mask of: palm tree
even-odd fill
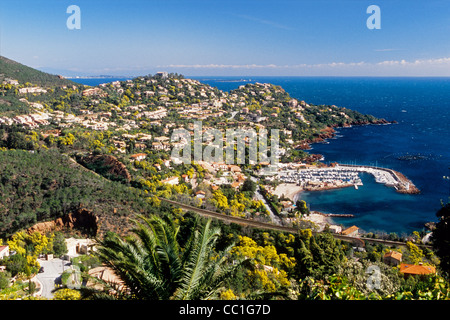
[[[197,228],[197,221],[184,248],[181,248],[177,240],[178,230],[170,220],[155,216],[147,218],[140,216],[140,221],[135,221],[136,227],[132,229],[133,235],[123,239],[118,234],[109,233],[99,243],[97,254],[104,263],[113,270],[123,283],[122,290],[116,285],[102,281],[103,285],[107,285],[102,292],[95,290],[95,298],[138,299],[167,300],[171,299],[180,300],[212,299],[223,286],[224,280],[231,276],[242,263],[234,264],[228,263],[228,255],[232,245],[220,252],[214,250],[216,242],[220,234],[220,229],[210,227],[211,221],[207,221],[202,228]]]

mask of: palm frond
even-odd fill
[[[202,279],[205,275],[208,265],[210,262],[210,258],[215,243],[221,231],[217,228],[211,229],[210,226],[211,220],[208,220],[204,227],[201,231],[194,231],[194,237],[190,251],[184,266],[183,276],[180,282],[180,290],[178,290],[174,298],[182,300],[187,299],[191,299],[195,294],[201,290],[201,285],[205,283]]]

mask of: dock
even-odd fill
[[[362,172],[371,174],[377,183],[383,184],[389,187],[394,187],[398,193],[415,194],[420,193],[420,190],[407,178],[402,174],[391,169],[362,165],[358,165],[336,164],[335,166],[322,168],[312,168],[296,170],[282,170],[278,172],[278,176],[279,180],[285,183],[295,183],[307,191],[322,190],[352,186],[356,189],[363,184],[359,176]]]

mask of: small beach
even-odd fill
[[[273,192],[273,193],[280,197],[284,195],[284,197],[289,198],[295,204],[300,195],[303,190],[302,187],[292,183],[282,183],[277,186]],[[319,228],[318,232],[323,230],[327,224],[331,226],[338,226],[331,218],[324,215],[316,211],[312,211],[309,215],[302,218],[302,220],[314,222]]]
[[[303,217],[302,220],[314,222],[319,228],[318,232],[319,231],[323,231],[326,226],[326,225],[339,227],[338,226],[340,225],[335,224],[333,220],[331,218],[317,212],[313,211],[308,215]]]
[[[277,195],[279,197],[283,196],[290,199],[294,204],[298,198],[298,194],[303,190],[302,187],[298,186],[297,184],[291,183],[282,183],[277,186],[273,192],[273,194]]]

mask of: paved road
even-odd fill
[[[259,185],[258,184],[255,193],[255,195],[257,200],[261,200],[269,213],[269,215],[271,219],[271,221],[277,225],[282,225],[281,219],[274,213],[262,194],[261,194]],[[256,183],[257,183],[257,179],[254,177],[250,177],[250,179]]]
[[[55,287],[56,280],[61,276],[62,272],[68,268],[70,264],[70,262],[57,258],[47,261],[48,260],[37,259],[41,267],[44,267],[44,273],[38,273],[36,277],[42,285],[42,291],[41,296],[48,298],[53,298],[53,293],[51,292]]]
[[[255,193],[257,200],[261,200],[269,213],[269,215],[271,219],[272,222],[277,225],[282,225],[281,220],[272,210],[272,209],[269,205],[260,191],[259,186],[258,186],[256,191],[255,192]]]
[[[238,111],[234,111],[231,113],[231,117],[226,120],[232,120],[237,113],[240,113]]]

